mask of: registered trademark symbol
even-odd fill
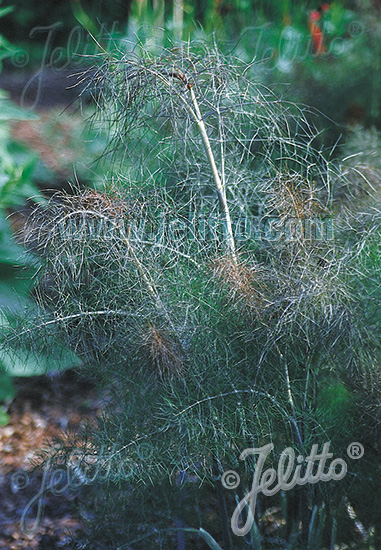
[[[361,22],[357,21],[353,21],[349,26],[349,32],[352,37],[358,37],[362,34],[364,30],[364,26]]]
[[[153,451],[152,446],[148,443],[142,442],[144,443],[139,443],[136,448],[137,456],[138,454],[139,459],[143,461],[149,459],[152,455]]]
[[[358,442],[353,442],[348,445],[347,449],[347,453],[349,457],[349,458],[354,459],[356,460],[361,458],[364,454],[364,448],[362,444]]]

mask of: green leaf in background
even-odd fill
[[[50,354],[34,352],[23,349],[15,349],[7,347],[7,341],[2,342],[3,346],[0,350],[0,374],[2,369],[6,371],[7,376],[21,377],[28,376],[36,376],[44,374],[48,372],[64,370],[81,364],[80,359],[73,353],[66,349],[61,348],[57,348],[57,353],[54,357]],[[0,311],[0,327],[6,329],[11,323],[3,312]]]
[[[0,403],[4,403],[8,402],[14,398],[16,392],[10,375],[4,369],[2,362],[0,360]],[[0,409],[0,427],[5,425],[9,423],[10,417],[1,406]]]
[[[8,374],[3,371],[0,370],[0,402],[3,402],[9,399],[12,399],[15,395],[15,390],[12,382]],[[0,426],[1,424],[1,412],[2,412],[0,407]]]
[[[15,104],[9,100],[7,93],[1,90],[0,97],[0,121],[23,120],[36,120],[39,118],[37,114],[32,111],[27,110],[19,107]]]
[[[46,374],[52,371],[59,371],[81,365],[81,361],[72,353],[68,351],[64,353],[60,353],[59,358],[41,354],[33,354],[23,350],[14,351],[9,349],[0,352],[0,363],[5,369],[7,374],[14,377],[35,376]]]
[[[5,264],[11,266],[24,266],[31,265],[32,261],[28,258],[24,249],[15,241],[11,231],[11,229],[5,217],[4,211],[0,208],[0,264]],[[0,276],[1,280],[4,276],[8,279],[9,273],[2,272],[0,267]]]
[[[14,11],[15,8],[12,6],[7,6],[9,7],[1,8],[0,11],[0,18],[5,16],[10,13]]]
[[[7,40],[4,36],[0,35],[0,73],[2,68],[2,60],[12,56],[17,49]],[[1,18],[13,12],[15,8],[12,6],[8,6],[0,9],[0,18]],[[0,0],[0,5],[2,2]]]
[[[343,382],[334,380],[322,387],[319,394],[318,407],[327,414],[341,419],[343,415],[348,414],[354,403],[354,397],[350,391],[345,386]]]
[[[1,408],[0,409],[0,427],[4,426],[8,424],[10,419],[9,415]]]
[[[10,325],[3,311],[21,314],[28,308],[34,307],[30,294],[33,287],[35,271],[32,266],[34,263],[23,248],[16,242],[8,220],[8,209],[23,206],[28,199],[36,200],[38,189],[33,180],[39,156],[13,140],[9,122],[19,120],[36,120],[40,117],[34,112],[21,108],[12,102],[8,92],[0,89],[0,327]],[[0,355],[0,403],[13,398],[15,393],[11,378],[13,376],[30,376],[44,374],[52,370],[65,369],[80,363],[77,357],[65,349],[59,357],[52,358],[42,354],[32,354],[23,350],[14,350],[7,347],[7,342],[2,341]],[[0,72],[2,67],[1,60],[11,56],[17,50],[0,34]],[[0,407],[0,426],[9,423],[9,416]],[[0,8],[0,19],[13,11],[13,7]]]
[[[35,273],[33,269],[13,268],[9,266],[0,264],[0,309],[6,309],[10,311],[17,312],[23,309],[26,305],[30,306],[32,302],[28,295],[33,285],[33,280],[32,278]]]

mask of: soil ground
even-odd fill
[[[7,425],[0,428],[0,549],[16,550],[21,549],[49,550],[71,548],[70,541],[82,532],[82,525],[76,505],[80,490],[67,489],[61,493],[61,489],[65,488],[65,479],[56,485],[57,490],[49,490],[52,471],[31,468],[39,461],[39,451],[65,430],[76,434],[85,421],[96,417],[101,411],[101,402],[96,396],[94,388],[86,381],[71,371],[58,375],[15,379],[17,394],[7,409],[11,419]]]

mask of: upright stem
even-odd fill
[[[164,315],[168,321],[171,327],[174,329],[174,326],[170,317],[158,293],[154,287],[154,284],[144,267],[139,260],[135,253],[134,249],[129,241],[128,237],[124,237],[124,241],[140,275],[144,282],[150,295],[151,295],[155,302],[157,307]]]
[[[190,93],[193,108],[185,98],[183,94],[177,93],[178,97],[184,104],[193,119],[196,123],[199,130],[208,160],[217,189],[217,194],[220,207],[224,215],[226,224],[226,230],[225,230],[227,246],[234,262],[237,263],[237,258],[234,238],[230,213],[226,197],[225,189],[220,177],[216,164],[209,138],[206,129],[196,96],[194,92],[193,86],[186,77],[180,70],[176,70],[168,74],[185,84]],[[167,86],[171,85],[164,75],[159,74],[158,76]]]
[[[217,495],[219,514],[221,529],[222,540],[224,550],[233,550],[232,541],[230,529],[230,523],[228,514],[227,510],[225,497],[222,491],[222,486],[218,476],[219,472],[216,460],[214,458],[213,463],[213,468],[215,479],[214,483]]]
[[[299,444],[301,449],[303,449],[303,437],[299,427],[296,414],[295,405],[292,393],[290,380],[286,356],[285,358],[278,348],[278,352],[280,353],[280,359],[283,366],[289,403],[292,411],[292,421]],[[308,529],[310,521],[309,514],[307,493],[306,487],[297,487],[297,492],[299,500],[299,511],[302,528],[301,538],[304,544],[307,546],[308,536]],[[304,473],[304,469],[302,469],[302,473]],[[302,430],[304,427],[302,424]]]
[[[180,40],[181,40],[182,36],[183,26],[183,0],[174,0],[173,3],[173,24],[176,38]]]
[[[164,44],[164,36],[165,30],[164,32],[165,22],[165,0],[153,0],[153,6],[154,24],[153,33],[156,39],[158,44]]]
[[[226,225],[226,238],[228,247],[235,263],[237,262],[236,252],[231,219],[230,213],[226,197],[225,189],[223,185],[218,171],[208,135],[193,87],[190,86],[190,95],[194,107],[195,121],[199,129],[202,139],[204,147],[212,172],[217,189],[217,193],[220,207],[225,217]]]

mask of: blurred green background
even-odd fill
[[[63,2],[43,2],[21,0],[8,3],[14,10],[1,20],[0,33],[16,46],[14,53],[6,62],[6,70],[28,73],[44,66],[58,71],[86,65],[88,61],[80,54],[97,54],[97,49],[85,30],[97,36],[102,45],[110,46],[112,39],[118,44],[124,39],[156,42],[168,46],[172,41],[194,39],[214,35],[220,47],[226,51],[234,50],[240,58],[258,63],[257,79],[271,87],[277,86],[282,96],[293,101],[298,101],[315,108],[333,121],[320,123],[322,130],[337,124],[336,128],[328,130],[328,141],[333,141],[349,125],[358,124],[380,127],[381,119],[379,104],[381,93],[380,66],[381,21],[379,0],[337,0],[333,2],[286,0],[197,0],[144,0],[110,1],[70,0]]]

